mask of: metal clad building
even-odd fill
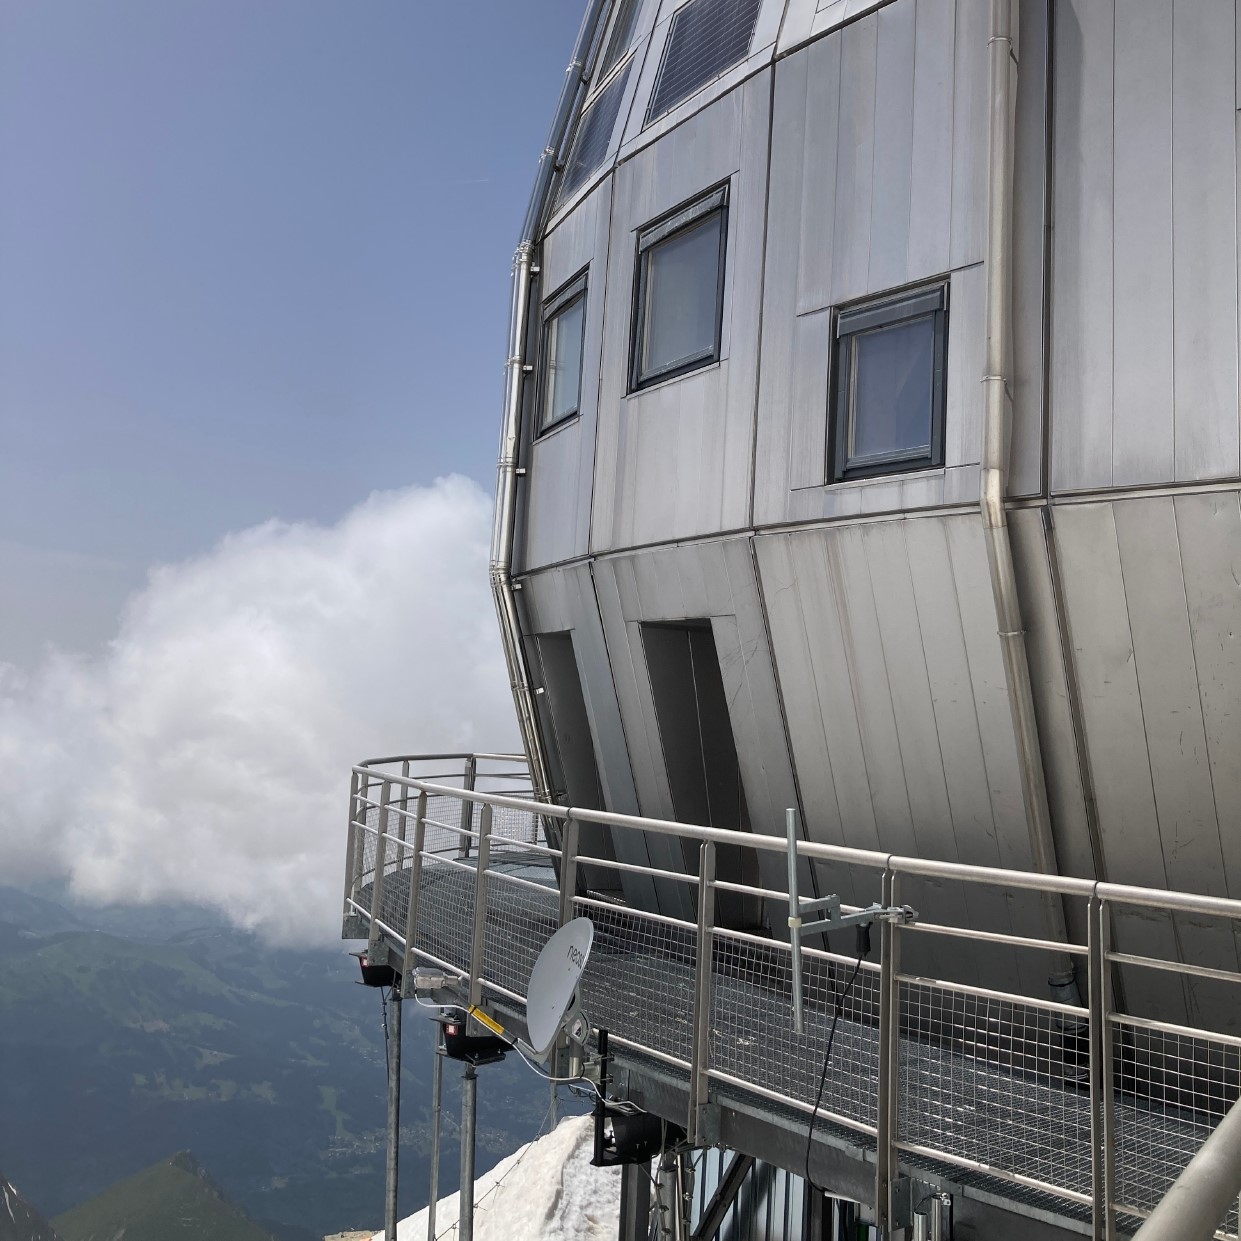
[[[568,804],[780,835],[790,805],[813,841],[1024,870],[1037,867],[1038,797],[1045,797],[1054,863],[1062,874],[1241,897],[1241,428],[1238,415],[1237,21],[1234,3],[1214,0],[1013,0],[1008,227],[994,224],[991,4],[981,0],[621,0],[603,13],[590,80],[538,230],[521,390],[511,567],[525,669],[553,796]],[[1239,949],[1228,930],[1151,911],[1115,927],[1118,949],[1236,971]],[[1122,975],[1133,1012],[1241,1033],[1241,1020],[1205,979]],[[1034,897],[984,898],[927,881],[908,897],[929,922],[961,912],[978,928],[1043,934]],[[1020,627],[1005,626],[983,514],[989,451],[1001,470]],[[942,978],[992,979],[1021,966],[982,944],[914,963]],[[672,837],[613,840],[599,827],[590,850],[662,869],[688,869]],[[622,876],[629,902],[676,917],[690,913],[684,887]],[[1023,767],[1022,694],[1004,643],[1025,647],[1036,762]],[[740,848],[721,855],[721,876],[778,888],[781,876]],[[779,931],[779,914],[739,897],[723,921]],[[1004,374],[988,376],[988,322],[1002,327]],[[1002,385],[1002,418],[988,440],[988,380]],[[850,898],[848,875],[833,873],[830,889]]]

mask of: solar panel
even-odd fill
[[[559,200],[564,201],[586,182],[602,163],[607,153],[632,65],[632,59],[602,91],[582,115],[565,164]]]
[[[605,76],[620,60],[629,47],[632,41],[639,12],[641,0],[620,0],[616,17],[601,68],[601,75]]]
[[[690,0],[673,18],[657,80],[645,119],[647,126],[748,54],[762,0]]]

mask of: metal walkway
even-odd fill
[[[952,1184],[973,1186],[1023,1212],[1035,1209],[1100,1237],[1127,1231],[1152,1210],[1237,1096],[1238,1037],[1178,1027],[1114,1010],[1100,986],[1086,1007],[901,974],[890,947],[867,961],[828,952],[807,952],[805,1038],[793,1034],[788,945],[760,936],[712,926],[701,908],[698,924],[656,915],[577,888],[571,827],[553,819],[550,845],[530,808],[396,783],[367,773],[356,777],[347,903],[354,932],[385,940],[396,950],[449,967],[510,1011],[518,1011],[537,952],[565,917],[585,914],[595,922],[595,942],[582,993],[591,1024],[609,1029],[613,1043],[662,1065],[689,1088],[691,1134],[718,1095],[741,1096],[808,1125],[836,1004],[841,1008],[815,1130],[818,1141],[853,1147],[881,1166],[884,1158]],[[1105,947],[1096,935],[1077,952],[1100,959]],[[1009,936],[1014,949],[1046,952],[1047,946]],[[1216,1235],[1238,1236],[1235,1207]],[[700,968],[698,948],[709,938],[711,969]],[[1088,895],[1097,918],[1103,898],[1094,890]]]

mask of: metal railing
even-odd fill
[[[409,971],[423,961],[459,976],[472,1001],[524,1005],[524,987],[539,951],[557,925],[582,914],[595,923],[595,944],[582,987],[589,1016],[618,1045],[679,1073],[688,1085],[687,1132],[699,1141],[712,1103],[739,1094],[806,1117],[826,1139],[862,1148],[875,1163],[875,1220],[884,1233],[899,1224],[893,1191],[901,1172],[967,1185],[1066,1219],[1108,1241],[1147,1218],[1241,1093],[1241,1035],[1165,1020],[1156,1001],[1160,982],[1234,988],[1240,973],[1112,949],[1111,929],[1118,920],[1192,918],[1229,936],[1241,931],[1241,901],[798,842],[798,860],[824,885],[866,903],[932,905],[937,918],[878,927],[877,960],[837,945],[802,951],[806,1036],[793,1036],[790,946],[765,932],[722,925],[716,909],[737,907],[737,895],[764,902],[775,927],[787,916],[787,893],[717,878],[716,850],[739,845],[737,832],[533,802],[519,792],[525,775],[520,755],[452,755],[460,770],[432,780],[418,771],[433,760],[402,757],[372,760],[352,769],[344,905],[346,934],[393,945]],[[696,874],[580,854],[579,828],[592,823],[611,831],[677,837]],[[635,907],[578,881],[611,870],[692,891],[693,921]],[[1057,943],[1039,937],[1038,897],[1059,893],[1083,942]],[[1047,998],[1044,965],[1067,952],[1078,967],[1082,1006]],[[747,834],[740,843],[757,854],[787,852],[785,838]],[[1235,1202],[1214,1235],[1239,1236]],[[822,1063],[834,1023],[830,1062]]]

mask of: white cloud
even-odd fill
[[[372,754],[513,747],[516,729],[487,576],[490,499],[470,480],[450,476],[428,487],[373,495],[332,527],[272,522],[228,537],[206,556],[153,570],[146,587],[129,601],[117,637],[97,661],[55,653],[30,675],[0,664],[0,873],[18,878],[66,875],[79,895],[99,902],[189,899],[219,908],[234,920],[279,939],[323,940],[338,933],[349,766]]]

